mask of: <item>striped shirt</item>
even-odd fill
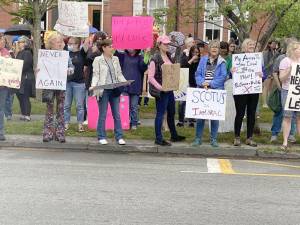
[[[210,83],[213,80],[216,67],[217,67],[217,59],[212,62],[210,62],[210,59],[208,59],[206,68],[205,81],[206,82]]]

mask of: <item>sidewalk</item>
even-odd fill
[[[300,159],[300,153],[293,152],[289,153],[278,152],[274,150],[274,146],[270,145],[261,145],[257,148],[254,148],[246,146],[237,147],[227,144],[220,144],[220,148],[214,148],[209,145],[205,144],[198,147],[193,147],[186,143],[175,143],[170,147],[163,147],[155,145],[153,141],[137,140],[127,140],[127,145],[123,146],[119,146],[113,140],[109,140],[109,145],[103,146],[97,143],[96,138],[76,137],[66,137],[66,143],[62,144],[54,141],[49,143],[42,143],[42,136],[26,135],[6,135],[7,140],[3,142],[0,142],[0,150],[6,150],[10,148],[17,148],[21,150],[34,150],[41,151],[45,150],[60,151],[72,151],[118,153],[140,153],[163,154],[168,154],[185,156],[208,157],[249,158],[262,158],[285,159]]]

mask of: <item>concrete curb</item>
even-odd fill
[[[120,146],[116,144],[111,144],[103,146],[96,143],[98,142],[87,143],[73,142],[61,144],[56,142],[44,143],[40,141],[33,141],[9,140],[4,142],[0,142],[0,149],[5,150],[11,148],[23,149],[24,150],[29,149],[38,150],[67,151],[99,152],[108,153],[141,153],[164,154],[187,156],[208,157],[244,158],[251,158],[274,159],[300,159],[300,153],[269,152],[262,147],[261,148],[241,147],[239,148],[228,145],[222,146],[218,148],[214,148],[209,145],[202,145],[198,147],[192,147],[185,144],[177,144],[170,147],[162,147],[147,143],[142,143],[138,144],[130,143],[124,146]]]

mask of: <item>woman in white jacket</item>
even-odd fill
[[[121,123],[119,108],[120,97],[121,91],[117,88],[110,88],[109,84],[117,83],[126,81],[122,73],[121,68],[118,57],[113,56],[114,51],[112,47],[112,42],[107,39],[106,40],[100,41],[97,46],[102,54],[101,56],[96,57],[93,63],[93,74],[91,86],[90,90],[93,90],[94,96],[96,96],[98,101],[99,113],[98,123],[97,127],[97,131],[98,139],[100,144],[104,145],[108,144],[106,137],[105,125],[107,110],[108,103],[110,103],[111,109],[113,115],[114,121],[114,125],[115,139],[119,145],[124,145],[126,144],[123,138],[123,133]],[[95,89],[95,87],[106,85],[108,86],[103,89]]]

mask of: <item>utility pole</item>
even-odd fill
[[[175,21],[174,30],[177,31],[179,30],[179,19],[180,5],[180,0],[176,0],[176,4],[175,9],[176,10],[175,13],[175,18],[176,16]]]
[[[199,15],[199,0],[195,0],[195,11],[194,26],[194,38],[197,38],[198,36],[198,31]]]
[[[147,0],[142,0],[143,2],[142,1],[143,9],[142,15],[145,16],[147,15],[147,7],[148,3]]]

